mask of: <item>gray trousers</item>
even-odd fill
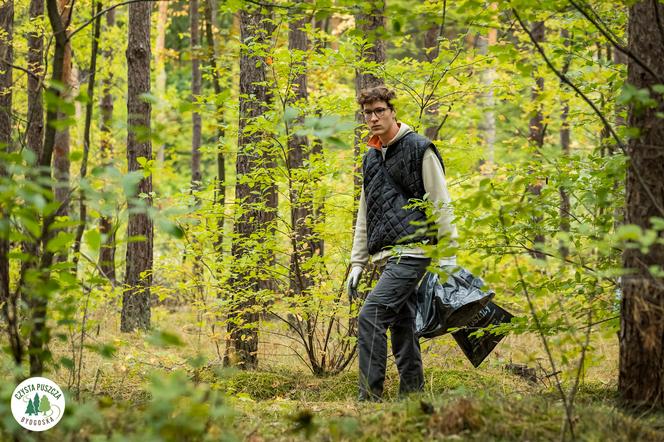
[[[387,328],[391,331],[392,350],[400,377],[400,394],[423,390],[424,380],[419,341],[414,335],[416,306],[415,289],[430,262],[430,258],[395,257],[389,259],[375,287],[367,298],[359,314],[358,329],[359,379],[359,400],[380,400],[383,392],[387,357]]]

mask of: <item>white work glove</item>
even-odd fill
[[[351,302],[358,296],[357,291],[358,284],[363,271],[362,267],[356,266],[351,268],[351,270],[347,280],[346,287],[348,292],[349,298]]]

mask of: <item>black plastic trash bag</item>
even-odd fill
[[[456,331],[452,334],[457,343],[474,367],[478,367],[482,362],[493,350],[500,341],[505,336],[504,334],[498,335],[487,332],[480,336],[469,336],[479,329],[494,325],[511,322],[513,315],[497,305],[491,302],[478,313],[467,325],[467,327]]]
[[[448,276],[447,281],[441,284],[437,273],[426,272],[419,286],[417,292],[416,336],[423,338],[431,338],[447,333],[450,328],[463,327],[483,308],[488,305],[496,293],[492,291],[482,291],[483,281],[464,269],[460,269]]]

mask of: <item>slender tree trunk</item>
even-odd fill
[[[155,86],[156,92],[156,96],[163,100],[165,96],[166,88],[165,51],[165,38],[168,19],[168,1],[162,1],[158,3],[157,33],[155,43],[155,59],[156,81]],[[157,161],[160,165],[163,164],[165,156],[165,146],[162,142],[158,148],[157,157]]]
[[[81,180],[87,176],[87,169],[90,146],[90,135],[93,109],[94,99],[94,91],[96,72],[97,57],[101,23],[101,15],[98,15],[94,22],[90,64],[87,93],[88,97],[88,101],[86,105],[84,132],[84,149],[80,172]],[[75,265],[78,264],[81,241],[87,222],[87,207],[83,190],[81,188],[79,198],[79,226],[77,227],[75,240],[74,244],[73,259]],[[92,7],[92,15],[101,13],[102,5],[98,0]]]
[[[496,125],[494,109],[495,103],[493,84],[496,74],[495,68],[491,66],[482,71],[481,76],[481,82],[485,89],[482,99],[484,110],[480,124],[480,129],[485,143],[486,155],[486,159],[489,164],[488,171],[492,170],[492,167],[495,162],[495,153]],[[497,30],[494,28],[490,28],[486,36],[478,35],[478,45],[479,53],[483,56],[487,56],[489,47],[496,44],[497,38]],[[492,7],[497,4],[492,3]]]
[[[36,30],[28,34],[28,50],[27,57],[28,69],[35,75],[29,75],[27,79],[28,83],[28,120],[26,132],[27,142],[28,149],[35,153],[36,158],[38,159],[42,148],[44,129],[44,115],[42,85],[41,80],[44,74],[43,69],[43,34],[41,30]],[[29,10],[30,21],[33,22],[33,27],[35,21],[42,19],[44,12],[44,0],[31,0]]]
[[[192,115],[191,170],[191,191],[194,196],[195,205],[199,204],[198,192],[201,187],[202,178],[201,167],[201,130],[202,121],[198,103],[201,95],[202,79],[200,65],[200,44],[199,4],[198,0],[189,0],[190,30],[191,76],[191,99],[193,107]],[[203,268],[201,261],[201,253],[199,250],[199,244],[194,240],[192,245],[194,250],[194,257],[192,271],[195,282],[195,290],[198,297],[202,300],[204,292],[202,281]]]
[[[12,115],[13,61],[13,40],[14,6],[13,0],[9,0],[0,5],[0,29],[2,33],[0,40],[0,151],[12,152]],[[7,333],[11,351],[15,364],[20,365],[22,360],[23,348],[19,332],[17,308],[18,301],[17,297],[18,293],[12,294],[10,290],[9,256],[10,246],[9,238],[10,228],[8,222],[0,222],[0,302],[3,318],[6,323]],[[0,161],[0,178],[4,179],[7,175],[4,165]],[[0,207],[0,215],[3,221],[8,220],[8,214],[4,213],[4,208]]]
[[[255,257],[255,268],[240,267],[234,268],[233,283],[236,302],[229,314],[230,320],[227,327],[229,342],[224,360],[225,365],[233,364],[245,369],[257,368],[258,362],[258,331],[259,311],[256,307],[255,292],[270,287],[270,278],[265,269],[274,257],[269,245],[274,215],[271,208],[276,206],[276,189],[265,175],[261,175],[259,180],[245,180],[244,176],[257,176],[256,174],[266,174],[273,165],[273,160],[266,150],[266,136],[261,130],[246,130],[249,124],[268,110],[271,100],[266,80],[265,61],[251,45],[265,45],[270,34],[266,16],[259,12],[249,12],[243,9],[240,13],[241,42],[250,46],[240,49],[240,102],[238,148],[236,167],[237,182],[235,199],[240,213],[234,227],[235,234],[232,249],[233,256],[237,261],[246,255]],[[249,242],[253,234],[262,238],[261,243]],[[254,184],[247,181],[259,181]]]
[[[620,396],[625,403],[633,406],[664,407],[664,278],[651,274],[649,267],[664,268],[664,232],[659,230],[659,243],[654,243],[645,254],[640,248],[626,248],[623,254],[623,267],[631,272],[620,279],[623,293],[621,317],[619,378],[618,387]],[[637,109],[631,105],[628,115],[628,126],[640,129],[639,135],[630,139],[627,150],[631,164],[627,171],[626,190],[626,222],[637,225],[644,229],[653,229],[653,217],[664,218],[664,120],[658,114],[664,111],[664,96],[652,89],[659,81],[630,59],[628,63],[628,83],[640,89],[649,89],[651,98],[656,99],[657,105],[647,109]],[[629,49],[655,72],[660,78],[664,76],[664,38],[658,25],[664,17],[664,6],[658,2],[642,1],[631,6],[629,12]]]
[[[289,123],[287,121],[288,143],[287,169],[289,174],[289,191],[291,207],[292,251],[289,270],[290,278],[290,289],[295,293],[303,293],[311,286],[312,280],[303,269],[302,264],[313,257],[311,224],[312,218],[312,197],[309,186],[304,186],[301,179],[294,179],[294,176],[301,176],[296,171],[303,169],[309,158],[309,148],[307,136],[293,134]],[[308,99],[306,67],[306,55],[308,48],[308,38],[303,28],[308,20],[304,17],[289,22],[289,51],[294,59],[292,69],[294,75],[291,82],[292,96],[288,97],[288,103],[296,108],[306,103]],[[298,125],[303,123],[303,115],[293,122]]]
[[[202,177],[201,172],[201,155],[200,151],[201,141],[201,115],[196,103],[198,102],[201,92],[201,86],[202,80],[201,75],[199,54],[200,50],[199,13],[199,5],[198,0],[190,0],[189,4],[190,26],[191,59],[192,71],[192,81],[191,85],[192,101],[194,105],[194,109],[192,113],[192,158],[191,162],[192,184],[192,190],[199,190]]]
[[[568,120],[569,110],[569,104],[566,99],[562,104],[561,120],[560,139],[561,148],[564,156],[569,156],[570,150],[570,129]],[[559,187],[560,201],[560,209],[559,213],[560,219],[560,230],[566,232],[570,232],[570,219],[571,205],[569,195],[564,187]],[[563,29],[561,32],[565,48],[569,48],[570,44],[568,29]],[[559,248],[562,257],[567,257],[569,253],[569,249],[565,244],[561,244]],[[563,70],[563,74],[566,74],[569,68],[570,60],[567,56]]]
[[[313,216],[312,225],[317,226],[324,225],[325,221],[325,194],[320,194],[317,196],[314,191],[313,200]],[[311,164],[325,164],[325,160],[322,140],[316,136],[313,140],[311,150]],[[315,235],[312,239],[312,247],[315,253],[322,257],[325,252],[325,248],[324,239],[319,235]],[[315,28],[325,33],[329,32],[330,17],[324,19],[315,21]],[[325,40],[317,40],[313,42],[314,50],[319,52],[325,50]],[[316,88],[322,96],[324,92],[324,85],[321,81]],[[315,113],[318,118],[322,117],[322,109],[318,106]],[[318,175],[314,179],[322,179],[322,176]]]
[[[207,48],[207,61],[210,67],[212,79],[212,83],[215,96],[216,110],[215,108],[217,151],[217,179],[215,188],[216,202],[218,212],[217,223],[217,233],[215,243],[215,247],[219,263],[223,255],[224,220],[226,188],[225,163],[225,156],[223,148],[220,144],[225,137],[223,115],[223,106],[219,99],[222,91],[220,73],[216,62],[217,54],[213,31],[213,27],[216,8],[216,4],[214,0],[205,0],[205,24]]]
[[[371,12],[357,14],[355,18],[357,29],[368,38],[370,44],[359,47],[358,59],[382,65],[385,63],[386,45],[377,32],[385,30],[385,0],[370,0]],[[354,157],[356,159],[354,171],[354,184],[353,225],[354,227],[357,214],[357,206],[361,187],[360,164],[359,159],[368,138],[361,136],[361,132],[365,129],[363,114],[359,109],[356,113],[357,128],[355,132]],[[365,70],[357,68],[356,72],[355,81],[356,97],[359,97],[360,92],[364,89],[385,84],[383,78]]]
[[[62,205],[61,210],[62,217],[68,215],[71,197],[70,192],[70,132],[69,127],[63,127],[56,130],[53,157],[54,176],[56,180],[57,184],[55,188],[55,199]],[[73,83],[72,70],[72,54],[71,43],[67,40],[65,43],[65,49],[62,82],[64,87],[63,98],[69,100],[71,97],[71,91]],[[63,26],[67,29],[72,17],[72,10],[75,3],[71,0],[58,0],[58,6],[61,19]],[[67,252],[58,254],[58,260],[63,261],[67,259]],[[59,115],[59,119],[64,119],[66,115]]]
[[[61,216],[64,212],[65,205],[61,205],[52,216],[45,217],[42,221],[42,228],[40,242],[41,254],[38,265],[40,282],[31,286],[25,293],[26,299],[30,312],[30,336],[28,348],[30,364],[30,376],[36,376],[41,375],[48,352],[44,347],[49,338],[46,321],[48,305],[48,293],[44,290],[50,278],[50,270],[55,254],[46,247],[54,232],[50,227],[56,216]],[[65,28],[60,15],[57,0],[47,0],[47,6],[48,16],[55,42],[52,69],[51,85],[48,90],[53,99],[48,102],[47,107],[44,142],[40,157],[39,164],[41,169],[44,191],[49,193],[53,192],[51,167],[56,136],[56,126],[60,118],[59,103],[63,98],[61,90],[53,85],[63,82],[65,56],[67,39]]]
[[[532,144],[536,146],[538,155],[540,155],[543,146],[545,130],[541,105],[538,101],[541,94],[544,89],[544,77],[537,77],[535,81],[536,85],[532,88],[531,99],[534,103],[537,103],[537,107],[530,119],[529,126],[529,139]],[[545,41],[545,27],[544,22],[535,22],[531,30],[534,40],[540,43]],[[536,199],[541,194],[542,184],[534,184],[529,186],[529,190]],[[532,240],[535,245],[544,243],[544,235],[537,233]],[[535,251],[532,256],[539,259],[545,259],[545,255],[541,252]],[[533,222],[536,226],[541,222],[541,218],[534,218]]]
[[[101,139],[100,146],[102,162],[106,166],[112,165],[113,156],[113,139],[111,129],[114,105],[114,98],[111,91],[113,86],[113,77],[109,71],[108,77],[104,78],[100,110],[102,119],[100,128],[101,132]],[[100,249],[99,258],[99,266],[101,273],[113,283],[116,281],[116,270],[115,263],[116,243],[115,239],[116,233],[116,227],[112,216],[104,215],[100,217],[99,231],[103,236],[103,242]],[[106,15],[106,19],[107,31],[111,31],[115,24],[115,10],[111,10]],[[110,48],[103,51],[103,56],[107,64],[112,63],[113,57],[113,53]]]
[[[128,94],[127,103],[128,125],[127,148],[128,171],[142,170],[137,158],[152,159],[152,149],[149,133],[151,125],[151,104],[141,96],[150,92],[150,16],[152,4],[145,2],[129,4],[128,45],[126,54],[128,69]],[[152,176],[150,175],[140,180],[136,194],[130,196],[127,234],[130,239],[142,235],[142,240],[129,241],[127,245],[125,284],[127,288],[123,296],[121,323],[121,331],[130,332],[138,328],[147,329],[150,325],[150,290],[152,282],[153,247],[153,224],[145,208],[139,208],[136,203],[139,194],[149,195],[143,199],[144,205],[151,206]]]

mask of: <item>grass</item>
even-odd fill
[[[559,440],[565,410],[554,388],[547,382],[530,382],[506,370],[505,365],[510,362],[536,366],[544,359],[534,336],[508,336],[480,368],[472,368],[449,337],[444,337],[423,344],[426,386],[423,393],[404,399],[398,399],[398,376],[392,360],[389,360],[384,403],[360,403],[355,400],[358,384],[356,363],[347,371],[335,376],[316,378],[294,356],[283,355],[283,346],[273,342],[260,347],[261,365],[259,371],[247,372],[221,368],[215,342],[219,337],[204,324],[192,325],[195,315],[188,311],[156,308],[152,314],[156,328],[162,326],[180,338],[160,343],[141,334],[118,336],[117,315],[98,314],[90,320],[96,333],[87,339],[92,343],[111,344],[117,349],[112,357],[106,358],[89,349],[84,350],[81,400],[68,399],[66,416],[57,427],[41,435],[30,434],[17,427],[9,413],[7,400],[0,405],[0,439],[71,441],[86,440],[240,440],[261,441],[284,440],[477,440]],[[599,441],[664,440],[664,414],[633,415],[619,408],[616,402],[617,347],[613,339],[598,333],[593,344],[603,355],[586,371],[576,401],[576,432],[578,440]],[[47,375],[65,388],[71,381],[70,372],[61,366]],[[51,349],[56,358],[72,353],[66,342],[53,340]],[[9,357],[0,358],[3,379],[12,379]],[[7,399],[13,388],[13,382],[7,382],[0,390]]]

